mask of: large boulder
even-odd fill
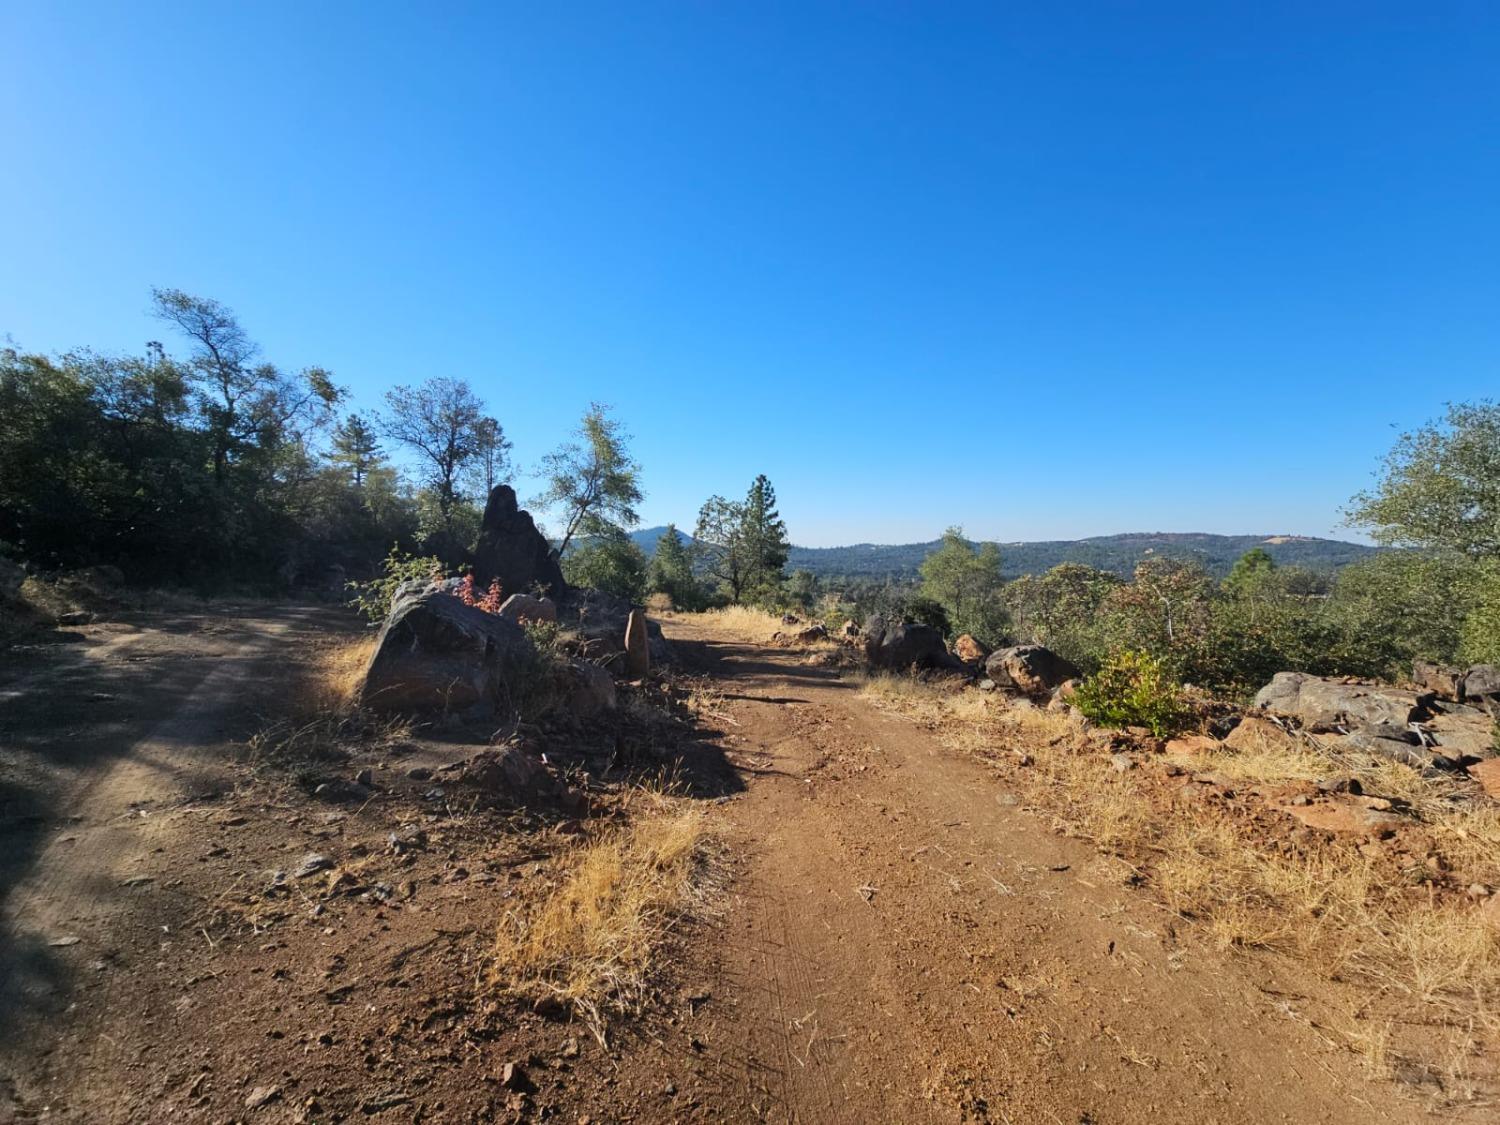
[[[558,619],[558,612],[556,604],[551,598],[534,596],[522,593],[511,594],[499,608],[500,616],[521,623],[556,623]]]
[[[1029,696],[1041,696],[1049,693],[1069,680],[1079,678],[1082,673],[1075,665],[1043,646],[1037,645],[1020,645],[999,650],[988,657],[985,664],[985,675],[999,687],[1011,688]]]
[[[1425,661],[1416,661],[1413,666],[1412,680],[1425,691],[1431,692],[1439,699],[1452,702],[1459,701],[1462,694],[1464,674],[1462,668]]]
[[[864,628],[865,654],[871,665],[892,670],[906,670],[912,668],[948,668],[961,669],[964,665],[948,652],[942,633],[934,627],[923,624],[889,623],[881,616],[873,616],[867,619]]]
[[[411,582],[399,590],[377,640],[375,651],[366,669],[359,695],[361,704],[376,710],[397,711],[461,710],[478,705],[494,705],[500,700],[505,681],[516,662],[530,657],[532,646],[523,629],[511,620],[472,607],[438,587]]]
[[[537,588],[557,598],[567,589],[556,552],[537,528],[530,514],[519,508],[515,492],[510,486],[501,484],[491,491],[484,514],[478,543],[475,549],[473,570],[476,588],[485,591],[493,580],[498,580],[505,594],[533,593]]]
[[[1500,710],[1500,666],[1486,664],[1470,667],[1464,676],[1461,695],[1464,700],[1479,706],[1487,707],[1492,713]]]
[[[988,649],[970,634],[964,633],[957,637],[953,645],[953,652],[960,659],[966,663],[979,664],[990,654]]]
[[[1480,708],[1459,704],[1439,703],[1438,708],[1440,713],[1422,724],[1425,735],[1445,756],[1456,758],[1491,758],[1500,753],[1496,745],[1496,722],[1490,715]]]
[[[1340,682],[1297,672],[1285,672],[1274,675],[1272,682],[1258,692],[1254,701],[1256,706],[1264,710],[1298,719],[1306,729],[1317,731],[1329,731],[1381,725],[1404,727],[1429,715],[1436,698],[1432,693],[1379,685]]]

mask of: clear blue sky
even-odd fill
[[[635,434],[647,477],[646,523],[690,522],[707,493],[741,494],[758,471],[776,483],[794,540],[808,544],[932,539],[950,522],[1003,541],[1136,530],[1330,533],[1400,428],[1438,415],[1445,401],[1493,394],[1500,362],[1500,8],[1488,3],[748,4],[14,3],[0,8],[0,330],[28,349],[135,349],[165,331],[145,315],[151,285],[174,286],[226,301],[280,365],[324,364],[370,408],[386,386],[444,373],[472,380],[532,466],[593,398],[613,403]]]

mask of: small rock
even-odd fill
[[[407,771],[406,775],[409,779],[417,781],[425,781],[432,779],[433,773],[431,769],[424,767],[413,767]]]
[[[1500,799],[1500,758],[1490,758],[1468,767],[1468,773],[1474,780],[1478,782],[1485,794],[1493,798]]]
[[[1466,894],[1472,899],[1478,900],[1489,898],[1493,892],[1491,888],[1487,885],[1477,882],[1470,885],[1467,889]]]
[[[1402,817],[1392,812],[1362,806],[1349,802],[1323,801],[1304,806],[1284,805],[1285,811],[1309,827],[1337,835],[1350,835],[1383,838],[1392,835],[1404,822]]]
[[[1321,779],[1316,783],[1319,790],[1326,793],[1346,793],[1357,796],[1363,794],[1362,783],[1355,777],[1338,777],[1334,778]]]
[[[569,1038],[564,1043],[560,1052],[561,1057],[570,1059],[579,1057],[580,1052],[579,1041],[575,1038]]]
[[[1168,754],[1189,755],[1211,753],[1222,748],[1218,740],[1205,735],[1197,734],[1192,734],[1169,740],[1166,744],[1165,749]]]
[[[374,783],[373,771],[368,768],[364,768],[357,773],[355,780],[356,784],[367,787],[373,787]]]
[[[245,1108],[250,1109],[259,1108],[276,1099],[280,1093],[280,1088],[273,1086],[260,1086],[252,1090],[246,1097],[243,1104]]]
[[[392,1091],[365,1100],[361,1105],[361,1111],[367,1114],[373,1114],[410,1103],[411,1099],[410,1095],[401,1091]]]
[[[1136,764],[1134,760],[1129,754],[1122,752],[1117,752],[1111,755],[1111,760],[1112,768],[1117,772],[1124,773],[1134,768]]]
[[[326,856],[316,853],[309,853],[293,873],[293,878],[305,878],[333,867],[333,861]]]

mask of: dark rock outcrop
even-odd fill
[[[412,583],[399,590],[379,635],[360,690],[360,702],[371,709],[397,711],[461,710],[478,705],[492,706],[500,699],[505,679],[516,661],[529,657],[532,646],[523,629],[514,622],[467,605],[438,586]]]
[[[1416,661],[1413,667],[1413,681],[1424,690],[1432,693],[1439,699],[1452,702],[1458,702],[1462,697],[1464,675],[1463,670],[1457,667],[1425,661]]]
[[[487,502],[478,543],[475,549],[473,570],[476,587],[481,590],[487,589],[492,580],[498,580],[505,594],[532,593],[540,587],[542,592],[558,598],[567,590],[557,555],[536,526],[530,514],[519,508],[515,492],[510,486],[501,484],[492,489]]]
[[[883,617],[873,616],[867,619],[864,628],[865,655],[872,666],[894,670],[906,670],[913,667],[963,669],[963,664],[948,652],[941,632],[932,626],[922,624],[888,623]]]
[[[626,633],[630,616],[637,609],[628,599],[590,588],[570,587],[558,605],[558,622],[565,632],[576,635],[581,641],[581,655],[592,660],[604,660],[617,675],[626,675],[624,659]],[[661,665],[672,663],[671,645],[664,638],[659,624],[646,617],[645,624],[650,664]]]
[[[1463,678],[1461,698],[1473,704],[1486,707],[1493,713],[1500,712],[1500,666],[1487,664],[1470,667]]]
[[[1432,693],[1379,685],[1350,684],[1297,672],[1283,672],[1275,675],[1270,683],[1255,696],[1255,705],[1265,710],[1296,718],[1309,730],[1326,731],[1385,725],[1403,728],[1430,715],[1436,698]]]
[[[1029,696],[1046,695],[1068,681],[1080,678],[1082,673],[1075,665],[1043,646],[1037,645],[1020,645],[999,650],[989,656],[985,663],[985,674],[1000,687],[1011,688]]]
[[[461,783],[478,791],[483,797],[522,805],[555,804],[575,813],[581,813],[587,810],[587,799],[582,793],[565,785],[540,757],[517,746],[507,746],[496,750],[483,752],[466,762],[458,778]]]

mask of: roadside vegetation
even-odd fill
[[[1493,884],[1500,847],[1500,807],[1445,776],[1432,777],[1388,759],[1333,748],[1328,741],[1266,723],[1230,746],[1207,752],[1177,745],[1117,768],[1112,736],[1065,713],[907,677],[878,674],[860,689],[871,702],[921,721],[955,748],[993,763],[1031,808],[1120,861],[1120,879],[1145,888],[1176,918],[1193,925],[1218,947],[1255,956],[1281,956],[1343,988],[1346,1008],[1331,1015],[1343,1043],[1364,1056],[1383,1077],[1403,1065],[1435,1076],[1444,1099],[1464,1100],[1477,1051],[1500,1037],[1500,917],[1465,888]],[[1272,805],[1312,791],[1330,780],[1408,809],[1415,830],[1389,845],[1326,840],[1297,828],[1297,822]]]
[[[704,806],[643,789],[629,801],[627,822],[577,845],[558,859],[545,886],[512,903],[497,927],[489,980],[497,994],[543,1008],[560,1008],[580,1015],[602,1045],[611,1015],[636,1015],[648,1000],[657,969],[654,958],[673,930],[710,912],[718,879],[714,872],[714,847]]]

